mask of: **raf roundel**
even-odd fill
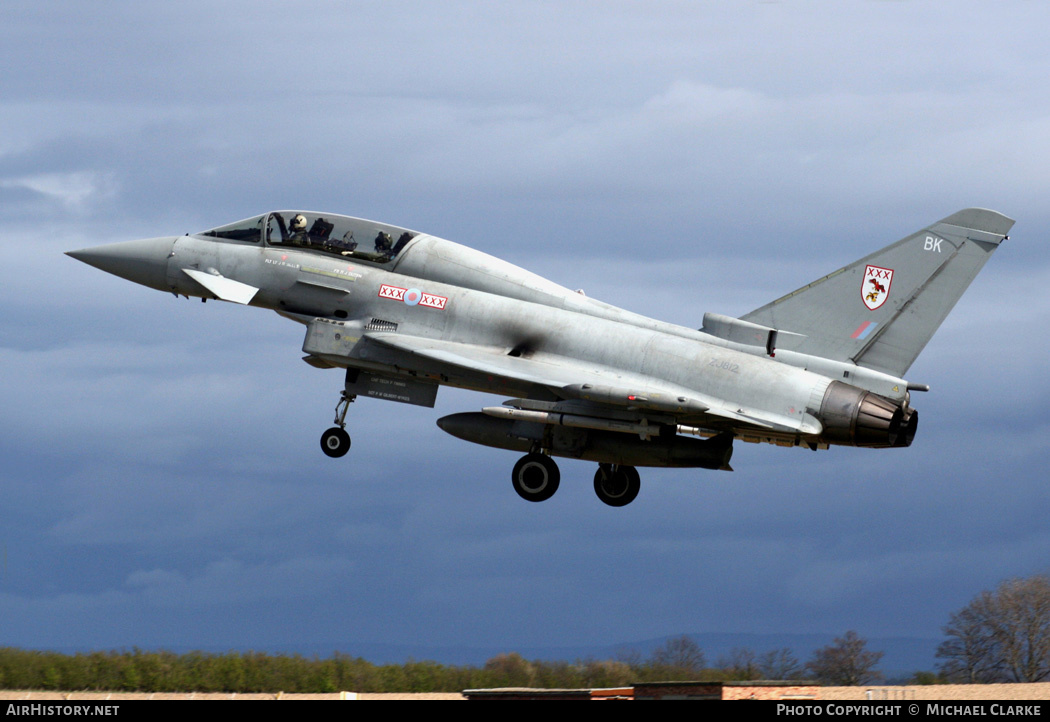
[[[404,293],[404,302],[406,305],[413,306],[418,304],[422,297],[422,293],[419,289],[411,288]]]

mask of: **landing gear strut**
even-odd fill
[[[632,502],[638,495],[640,488],[640,477],[635,467],[631,466],[604,464],[599,464],[599,468],[594,477],[594,489],[597,496],[603,503],[615,507],[622,507]]]
[[[345,418],[349,405],[356,399],[355,395],[349,394],[344,390],[341,394],[340,400],[336,405],[334,422],[336,426],[327,430],[322,434],[320,442],[322,450],[327,456],[335,458],[342,457],[349,451],[351,444],[350,436],[345,430]]]
[[[540,502],[548,499],[558,490],[560,479],[560,472],[555,462],[548,456],[538,453],[530,453],[523,457],[516,463],[512,472],[512,482],[515,490],[523,499],[533,502]]]

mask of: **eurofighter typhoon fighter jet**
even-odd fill
[[[363,219],[303,211],[273,212],[191,235],[129,241],[69,252],[70,256],[112,274],[161,291],[270,309],[305,326],[304,360],[314,368],[346,370],[334,426],[323,433],[320,446],[329,457],[342,457],[352,445],[344,423],[349,404],[361,396],[432,407],[441,385],[511,396],[503,405],[443,417],[436,422],[445,432],[468,441],[523,453],[511,473],[514,490],[527,501],[545,501],[557,491],[561,474],[552,456],[598,462],[593,487],[602,503],[625,506],[639,494],[639,466],[728,469],[734,440],[823,449],[836,445],[881,448],[910,446],[919,420],[910,396],[929,387],[905,380],[905,373],[989,257],[1004,239],[1015,221],[993,211],[969,207],[738,318],[706,313],[700,330],[654,320],[593,299],[479,251],[434,236]]]

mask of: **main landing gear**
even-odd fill
[[[560,472],[554,460],[542,453],[534,452],[523,456],[515,465],[512,472],[512,484],[517,494],[527,501],[534,502],[544,501],[552,497],[558,489],[560,481]],[[594,477],[594,490],[599,499],[608,506],[619,507],[627,505],[637,497],[640,489],[640,477],[635,467],[601,463]]]
[[[594,489],[597,496],[603,503],[615,507],[622,507],[632,502],[637,496],[640,490],[640,476],[635,467],[631,466],[604,464],[599,464],[599,468],[594,477]]]
[[[520,459],[515,465],[512,472],[512,482],[515,490],[523,499],[533,502],[540,502],[548,499],[557,491],[560,481],[560,472],[556,464],[550,457],[540,453],[530,453]]]
[[[345,418],[349,405],[356,399],[355,395],[349,394],[344,390],[336,407],[334,424],[338,425],[327,430],[322,434],[320,442],[323,452],[328,456],[334,458],[342,457],[349,451],[351,444],[350,436],[345,430]]]

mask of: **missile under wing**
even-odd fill
[[[270,309],[305,326],[304,360],[316,368],[344,370],[334,426],[321,436],[324,453],[341,458],[351,447],[345,424],[349,404],[361,396],[433,407],[439,387],[445,385],[509,396],[504,405],[443,417],[437,422],[444,431],[468,441],[525,453],[511,471],[514,490],[527,501],[544,501],[558,489],[561,474],[552,456],[598,462],[593,485],[600,500],[615,507],[630,503],[640,491],[639,465],[728,469],[734,440],[822,449],[834,445],[886,448],[910,446],[919,423],[910,392],[928,388],[903,376],[1014,222],[993,210],[965,209],[737,319],[708,312],[699,331],[654,320],[587,297],[485,253],[434,236],[359,218],[303,211],[275,211],[199,233],[125,242],[68,252],[74,258],[137,283],[179,296],[218,300]]]

